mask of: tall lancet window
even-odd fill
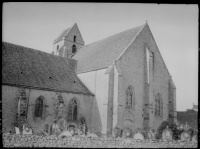
[[[162,116],[163,112],[163,101],[161,95],[158,93],[155,98],[155,116]]]
[[[69,103],[68,112],[68,119],[69,121],[73,121],[77,120],[78,110],[77,100],[73,98]]]
[[[20,116],[26,116],[27,112],[27,99],[25,89],[21,89],[20,92],[20,94],[18,98],[19,99],[18,108],[18,112]]]
[[[134,109],[135,107],[135,98],[134,91],[132,86],[129,86],[126,91],[126,109],[132,109],[130,108]]]
[[[147,82],[149,85],[150,73],[150,52],[146,46],[146,60],[147,66],[146,64],[147,68]]]
[[[40,97],[36,99],[35,106],[35,114],[34,112],[35,117],[42,117],[43,111],[43,105],[44,105],[42,97]]]

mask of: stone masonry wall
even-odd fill
[[[152,35],[148,26],[146,25],[136,39],[134,43],[129,46],[129,47],[117,62],[120,67],[122,73],[123,83],[118,85],[123,87],[121,93],[123,98],[119,98],[118,102],[123,104],[123,111],[121,114],[123,115],[118,117],[125,117],[125,95],[127,87],[130,85],[134,88],[135,94],[136,103],[135,107],[135,111],[133,111],[134,117],[134,129],[143,128],[144,114],[144,97],[145,92],[149,92],[144,87],[146,70],[144,66],[145,60],[145,46],[148,46],[149,50],[153,52],[155,57],[154,64],[154,72],[149,74],[152,74],[152,78],[150,78],[151,92],[149,95],[149,103],[153,106],[148,106],[149,120],[150,127],[156,130],[164,119],[168,119],[168,83],[170,78],[171,78],[165,65]],[[163,102],[163,117],[155,117],[155,97],[159,92],[162,96]],[[123,119],[120,120],[123,121]]]
[[[93,100],[93,96],[85,95],[81,94],[65,93],[58,93],[51,91],[47,91],[31,89],[25,89],[28,99],[28,112],[27,116],[28,122],[33,129],[34,132],[37,132],[43,129],[45,124],[52,124],[52,122],[55,117],[55,105],[57,94],[61,95],[63,98],[65,107],[64,108],[64,116],[65,114],[67,118],[68,103],[73,97],[77,98],[80,104],[78,115],[81,116],[81,115],[85,117],[87,125],[89,130],[91,130],[92,126],[92,112]],[[3,112],[2,110],[3,116],[3,132],[7,132],[11,130],[13,133],[14,131],[14,127],[13,123],[14,123],[16,119],[17,107],[18,101],[16,100],[19,93],[19,88],[17,87],[5,86],[2,87],[2,92],[3,96],[2,100]],[[43,96],[45,100],[45,105],[48,105],[47,106],[44,111],[45,111],[45,115],[43,119],[41,118],[34,119],[34,107],[36,99],[40,96]]]

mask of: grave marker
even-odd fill
[[[182,133],[181,136],[181,141],[189,141],[191,137],[189,133],[186,131]]]
[[[172,132],[167,125],[166,129],[163,130],[162,135],[162,140],[165,141],[171,141],[172,139]]]

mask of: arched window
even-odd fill
[[[135,106],[135,98],[134,91],[132,87],[133,86],[129,86],[126,91],[126,109],[130,109],[133,108],[134,110]]]
[[[158,93],[155,98],[155,115],[157,116],[161,116],[162,115],[163,105],[162,98],[160,94]]]
[[[76,45],[73,45],[72,48],[72,53],[75,53],[76,51]]]
[[[73,41],[76,42],[76,37],[75,35]]]
[[[72,99],[69,103],[68,116],[68,120],[71,121],[77,120],[78,109],[77,104],[77,100],[76,99]]]
[[[57,45],[57,51],[59,49],[59,45]]]
[[[40,96],[36,101],[35,106],[35,111],[34,116],[37,117],[42,117],[43,111],[43,103],[44,105],[43,100]]]
[[[61,95],[57,95],[58,102],[57,105],[56,109],[57,109],[56,113],[58,117],[61,117],[63,115],[64,111],[64,105],[65,107],[63,97]]]
[[[27,112],[27,100],[26,93],[24,89],[21,89],[20,92],[20,94],[18,98],[19,100],[18,107],[18,111],[19,115],[23,117],[24,116],[26,116]]]

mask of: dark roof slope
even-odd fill
[[[71,28],[71,27],[67,29],[62,32],[54,41],[54,43],[58,42],[62,40],[64,36],[66,36],[69,31]]]
[[[125,31],[111,36],[101,40],[85,46],[79,49],[77,52],[72,58],[77,60],[78,62],[77,69],[77,73],[85,72],[99,69],[104,68],[112,64],[113,62],[113,60],[117,59],[121,53],[125,50],[130,43],[136,38],[140,31],[144,26],[145,25],[143,25]]]
[[[42,89],[47,90],[61,91],[66,92],[78,93],[91,94],[90,92],[84,85],[77,77],[75,73],[70,66],[72,62],[62,57],[50,54],[40,51],[25,47],[5,42],[3,42],[2,45],[3,62],[2,75],[2,84],[6,84],[10,85],[30,87]]]

